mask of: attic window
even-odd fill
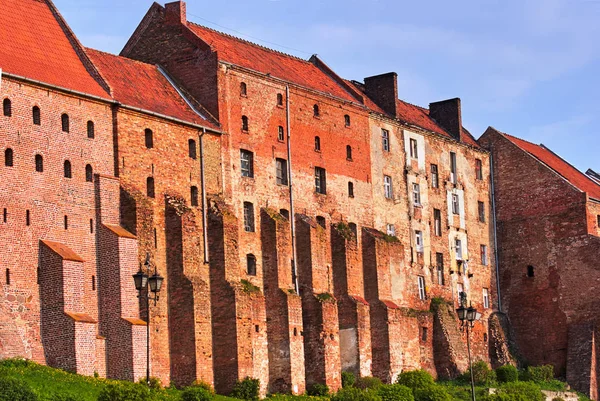
[[[320,116],[319,107],[316,103],[313,107],[313,111],[314,117],[318,117]]]
[[[530,265],[528,265],[527,268],[527,277],[534,277],[534,266]]]
[[[240,85],[240,95],[246,97],[247,95],[247,87],[246,83],[242,82]]]
[[[344,118],[345,126],[348,127],[350,126],[350,116],[346,114],[345,116],[344,114]]]
[[[283,95],[280,93],[278,93],[277,96],[277,106],[283,106]]]
[[[36,125],[41,125],[41,114],[40,109],[38,106],[34,106],[32,109],[32,114],[33,124]]]
[[[66,114],[62,114],[61,117],[61,121],[62,131],[68,133],[69,131],[69,116]]]
[[[242,118],[242,131],[247,132],[248,130],[249,125],[248,118],[247,116],[243,115]]]
[[[12,107],[10,99],[6,98],[5,98],[3,102],[3,115],[7,117],[11,117],[12,115]]]

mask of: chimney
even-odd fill
[[[460,141],[462,128],[461,105],[460,98],[454,98],[429,104],[429,116],[432,118],[447,131],[458,141]]]
[[[186,7],[186,3],[183,1],[178,1],[165,4],[165,8],[166,20],[167,24],[186,24],[187,22]]]
[[[397,103],[398,97],[397,74],[394,72],[368,77],[364,79],[364,86],[367,96],[370,98],[387,113],[395,117],[397,116]]]

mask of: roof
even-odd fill
[[[108,224],[105,223],[104,226],[112,232],[119,237],[132,239],[136,239],[136,236],[128,231],[124,228],[118,225]]]
[[[43,0],[0,0],[0,47],[0,68],[5,72],[39,81],[64,88],[106,98],[108,94],[87,70],[84,64],[85,56],[83,50],[66,24],[55,9],[47,2]]]
[[[600,200],[600,186],[590,178],[553,152],[542,144],[537,145],[522,139],[500,132],[505,138],[543,163],[565,179],[574,186],[580,190],[587,193],[592,198]]]
[[[80,257],[77,253],[64,244],[57,242],[46,240],[41,240],[41,242],[58,255],[64,260],[71,261],[80,262],[84,262],[84,259]]]
[[[346,100],[354,102],[358,101],[334,79],[310,62],[299,58],[264,47],[259,45],[188,21],[188,26],[191,30],[195,34],[215,51],[219,60],[225,62],[257,71],[290,82]]]
[[[113,98],[122,104],[172,117],[189,122],[204,125],[208,127],[217,128],[214,124],[197,113],[183,97],[157,66],[92,49],[87,49],[88,55],[111,87]]]

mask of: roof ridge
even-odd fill
[[[538,145],[552,154],[568,165],[588,180],[600,187],[600,184],[599,184],[577,168],[565,159],[553,151],[549,148],[542,144]]]

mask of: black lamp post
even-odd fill
[[[138,298],[145,298],[147,303],[146,302],[148,316],[147,323],[147,360],[146,381],[149,386],[150,384],[150,300],[153,300],[155,306],[159,298],[159,293],[161,289],[164,278],[158,274],[155,264],[154,268],[154,272],[150,277],[150,254],[147,252],[143,270],[141,264],[139,271],[135,274],[133,276],[135,287],[138,292]],[[142,296],[142,291],[146,288],[146,296]]]
[[[458,317],[461,322],[461,329],[466,330],[467,338],[468,357],[470,373],[471,383],[471,388],[472,400],[476,401],[475,395],[474,380],[472,366],[471,354],[470,347],[470,330],[473,328],[474,322],[480,318],[481,314],[471,305],[468,307],[466,306],[467,302],[467,297],[465,292],[460,292],[460,306],[456,310]]]

